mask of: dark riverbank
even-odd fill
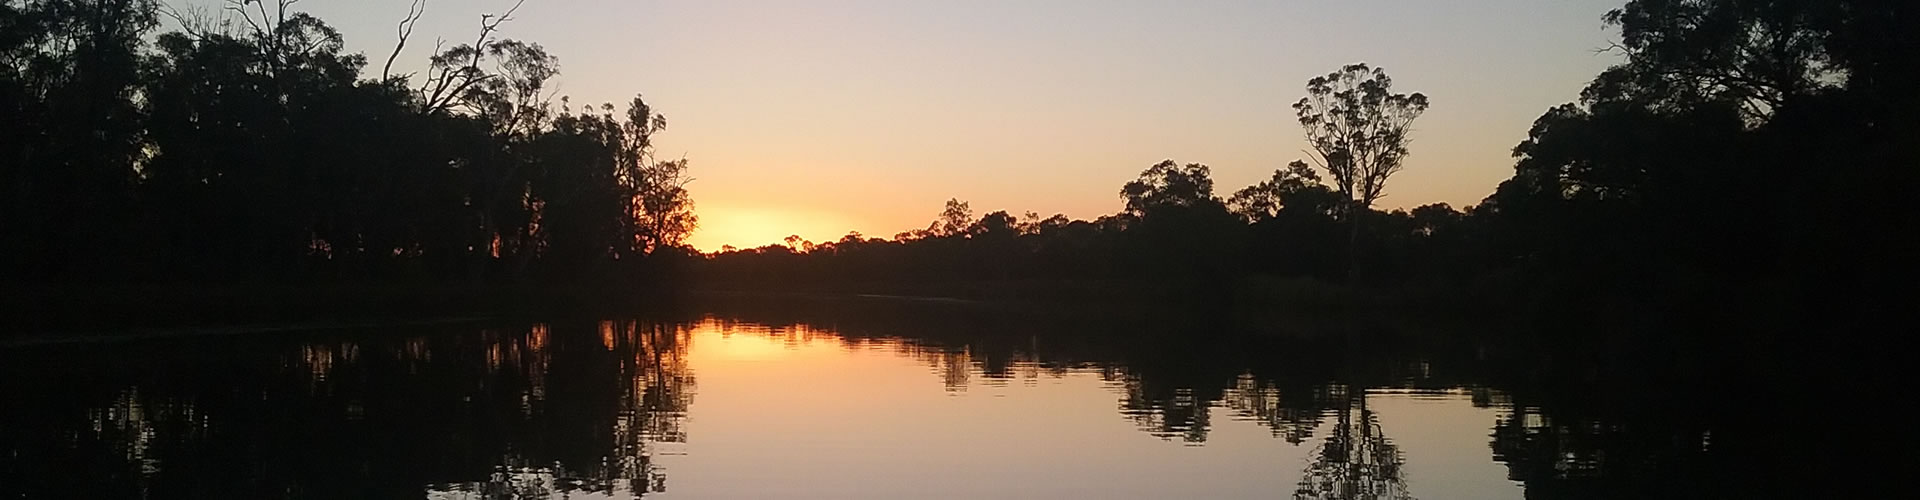
[[[441,286],[359,285],[277,286],[254,285],[196,286],[130,285],[126,286],[0,287],[1,310],[12,319],[0,337],[28,335],[96,334],[143,330],[194,328],[280,328],[290,324],[323,327],[330,325],[385,324],[470,318],[535,316],[633,310],[670,300],[671,295],[645,290],[555,286]]]
[[[191,330],[230,331],[348,328],[358,325],[456,321],[466,319],[630,314],[642,310],[664,312],[747,302],[768,302],[806,307],[829,303],[884,303],[1076,319],[1146,318],[1165,315],[1184,317],[1199,313],[1252,330],[1288,332],[1323,331],[1328,324],[1348,324],[1392,310],[1399,318],[1471,317],[1498,307],[1483,291],[1430,288],[1362,289],[1302,280],[1273,280],[1249,278],[1227,285],[1109,281],[1000,281],[731,287],[721,283],[707,283],[673,289],[569,286],[244,285],[0,286],[0,309],[13,319],[0,337],[121,336],[142,332]]]
[[[877,299],[943,301],[1008,312],[1057,316],[1094,318],[1208,315],[1250,331],[1301,330],[1304,324],[1337,323],[1350,324],[1380,318],[1382,312],[1392,312],[1395,317],[1427,321],[1495,315],[1512,312],[1509,297],[1515,295],[1500,285],[1362,287],[1333,284],[1311,279],[1282,279],[1254,276],[1223,282],[1124,280],[992,280],[913,283],[887,282],[778,286],[729,286],[719,282],[694,288],[695,294],[706,296],[863,297]]]

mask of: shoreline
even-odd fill
[[[407,320],[254,324],[149,328],[138,328],[112,333],[83,333],[75,332],[55,333],[41,332],[0,338],[0,349],[25,348],[62,345],[114,343],[185,338],[253,335],[273,333],[308,333],[373,328],[449,325],[476,323],[499,319],[499,317],[475,316],[471,317],[428,318]]]
[[[655,300],[672,296],[643,288],[617,290],[601,287],[510,286],[330,285],[186,285],[0,286],[0,312],[15,320],[0,329],[0,341],[24,337],[64,335],[99,335],[103,332],[251,328],[285,328],[291,325],[374,325],[462,318],[490,318],[615,309],[642,309],[655,306]]]
[[[54,344],[104,342],[196,336],[236,335],[456,323],[531,317],[684,312],[749,302],[821,301],[954,308],[996,314],[1030,314],[1085,319],[1109,317],[1202,315],[1227,319],[1258,330],[1312,330],[1311,326],[1364,321],[1378,311],[1389,310],[1420,317],[1460,315],[1462,306],[1479,311],[1490,301],[1463,290],[1429,289],[1380,290],[1341,286],[1310,281],[1251,278],[1209,287],[1137,282],[1005,282],[844,284],[829,286],[747,287],[704,284],[678,288],[640,287],[344,285],[220,286],[166,285],[0,287],[0,310],[16,320],[0,331],[0,348]]]

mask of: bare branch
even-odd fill
[[[261,19],[260,23],[265,23],[269,17],[265,9],[265,2],[260,0],[252,0],[256,5],[260,13]]]
[[[410,6],[408,13],[398,24],[397,29],[398,39],[392,52],[383,67],[381,80],[384,81],[390,78],[392,65],[405,46],[417,22],[425,12],[426,0],[414,0]]]
[[[446,67],[441,72],[442,78],[433,84],[434,91],[426,96],[426,108],[430,110],[446,109],[470,88],[496,75],[481,72],[480,65],[491,45],[492,36],[498,29],[501,24],[511,20],[513,15],[526,1],[519,0],[502,15],[486,14],[481,15],[481,27],[471,48],[472,52],[468,57],[466,63],[458,68]]]
[[[518,0],[514,6],[509,9],[503,14],[500,16],[502,22],[510,19],[512,15],[516,12],[518,8],[525,3],[525,0]]]
[[[172,20],[179,25],[180,30],[195,40],[203,40],[212,35],[222,35],[227,34],[226,21],[217,19],[202,6],[189,6],[184,9],[178,9],[166,3],[160,3],[157,9],[158,13]]]
[[[229,12],[237,13],[241,18],[253,31],[257,35],[265,34],[265,30],[260,23],[265,21],[264,19],[256,21],[250,12],[246,10],[246,5],[252,0],[226,0],[226,5],[222,9]]]
[[[1313,161],[1318,167],[1324,170],[1328,169],[1327,165],[1318,158],[1316,153],[1305,150],[1300,150],[1308,159]]]

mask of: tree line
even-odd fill
[[[150,0],[0,0],[0,221],[0,270],[10,282],[414,281],[451,283],[636,278],[694,261],[701,276],[731,283],[836,283],[1043,279],[1213,282],[1263,274],[1367,285],[1456,284],[1508,279],[1574,295],[1710,300],[1724,290],[1755,302],[1805,300],[1841,309],[1856,305],[1839,297],[1890,296],[1904,287],[1913,211],[1900,206],[1915,171],[1916,8],[1895,0],[1633,0],[1608,14],[1622,62],[1598,75],[1574,102],[1545,111],[1515,150],[1514,174],[1478,205],[1376,209],[1391,177],[1408,165],[1410,125],[1430,106],[1426,95],[1396,92],[1384,71],[1358,63],[1309,80],[1294,110],[1309,154],[1250,187],[1216,192],[1207,165],[1168,160],[1149,166],[1116,193],[1124,209],[1092,220],[1003,211],[976,214],[967,203],[953,199],[928,227],[880,239],[852,233],[836,241],[733,249],[695,260],[682,243],[695,224],[685,159],[658,159],[651,144],[667,120],[637,96],[623,108],[579,105],[552,92],[559,61],[539,45],[499,36],[512,11],[483,16],[472,39],[435,46],[422,71],[393,74],[426,3],[417,1],[398,24],[399,39],[374,75],[366,55],[346,53],[339,33],[285,0],[232,0],[205,11],[180,11]]]
[[[653,272],[661,255],[684,255],[683,242],[697,222],[687,190],[687,160],[656,158],[651,140],[666,129],[666,118],[637,96],[623,106],[574,104],[551,88],[561,66],[541,45],[500,36],[514,10],[481,16],[477,34],[463,42],[436,45],[423,71],[391,73],[426,5],[417,0],[399,25],[400,39],[377,75],[365,55],[345,52],[341,33],[285,0],[230,0],[206,10],[174,9],[153,0],[2,0],[0,6],[0,174],[5,191],[0,266],[10,282],[382,282],[468,283],[632,277]]]
[[[1474,278],[1470,270],[1486,268],[1484,252],[1472,251],[1479,220],[1442,202],[1391,212],[1374,208],[1390,177],[1405,166],[1412,123],[1430,106],[1426,95],[1395,93],[1386,71],[1360,62],[1308,81],[1307,95],[1293,105],[1311,155],[1274,171],[1268,179],[1228,194],[1216,192],[1209,165],[1165,160],[1150,166],[1118,191],[1123,210],[1091,221],[995,211],[976,217],[969,203],[953,198],[926,228],[898,233],[888,240],[852,233],[836,241],[815,243],[791,236],[785,244],[748,249],[724,248],[709,259],[703,276],[723,282],[848,283],[1008,280],[1112,280],[1215,285],[1249,274],[1380,284],[1411,282],[1458,282]]]
[[[728,282],[1043,279],[1139,279],[1218,280],[1250,275],[1294,276],[1367,285],[1468,284],[1494,280],[1570,298],[1623,297],[1628,301],[1811,305],[1829,313],[1880,303],[1904,287],[1901,270],[1910,270],[1912,211],[1901,204],[1915,180],[1920,54],[1920,7],[1890,0],[1786,1],[1633,0],[1604,17],[1621,37],[1611,48],[1623,61],[1596,76],[1575,101],[1545,111],[1514,151],[1514,174],[1477,205],[1459,208],[1437,203],[1402,211],[1373,208],[1392,175],[1407,166],[1409,125],[1429,104],[1425,95],[1396,93],[1384,72],[1360,63],[1308,81],[1296,112],[1310,156],[1276,170],[1269,179],[1228,194],[1216,191],[1205,164],[1167,161],[1149,166],[1118,192],[1125,209],[1089,221],[996,211],[977,216],[964,201],[951,200],[930,226],[884,239],[855,234],[824,244],[789,238],[789,244],[718,252],[704,273]]]

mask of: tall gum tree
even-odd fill
[[[1421,93],[1399,94],[1392,93],[1392,79],[1381,69],[1357,62],[1307,82],[1307,95],[1292,105],[1310,148],[1309,155],[1328,175],[1339,194],[1348,201],[1337,214],[1350,225],[1349,275],[1357,273],[1358,261],[1352,254],[1357,247],[1361,218],[1384,193],[1386,181],[1404,167],[1404,160],[1409,153],[1411,124],[1429,107],[1428,98]]]

